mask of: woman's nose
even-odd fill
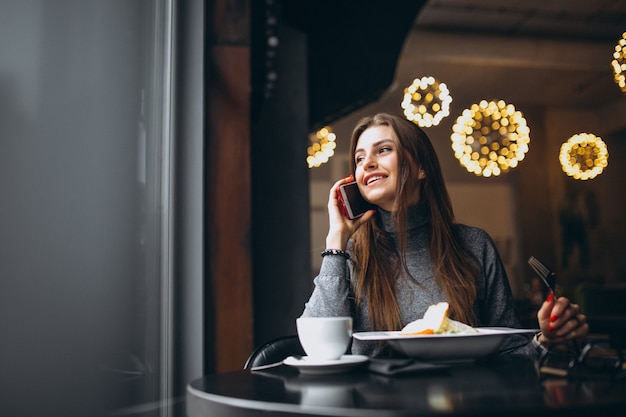
[[[371,155],[367,155],[366,157],[365,155],[364,166],[367,168],[371,168],[376,166],[376,164],[375,157],[374,159]]]

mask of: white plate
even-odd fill
[[[411,335],[401,335],[399,331],[379,332],[357,332],[353,334],[354,338],[363,341],[385,341],[398,351],[410,357],[428,361],[445,362],[458,362],[475,360],[493,353],[501,344],[507,336],[515,334],[534,333],[539,330],[533,329],[520,329],[500,327],[481,327],[474,333]]]
[[[283,363],[286,365],[296,367],[301,373],[312,374],[330,374],[346,372],[368,361],[369,357],[361,355],[344,355],[340,358],[335,360],[318,360],[310,358],[306,356],[300,357],[295,357],[291,356],[285,359]]]

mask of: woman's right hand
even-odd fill
[[[351,220],[344,216],[340,208],[340,204],[338,196],[338,187],[343,184],[354,181],[354,177],[350,176],[338,181],[332,186],[329,195],[328,205],[329,221],[329,229],[326,241],[326,249],[336,249],[345,250],[347,246],[348,241],[352,235],[359,227],[370,219],[376,212],[376,210],[370,210],[360,217]]]

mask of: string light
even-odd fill
[[[592,179],[601,174],[608,165],[608,148],[602,139],[592,134],[582,133],[571,137],[561,146],[559,158],[563,170],[567,175],[579,180],[585,180]]]
[[[483,100],[479,103],[472,105],[469,109],[465,109],[457,119],[451,137],[454,153],[460,164],[475,175],[484,177],[497,176],[517,166],[524,158],[529,149],[530,131],[521,112],[517,111],[514,106],[503,101],[489,101]]]
[[[614,79],[618,86],[620,87],[621,91],[626,93],[626,32],[624,32],[621,39],[620,39],[615,47],[615,51],[613,54],[613,59],[611,63],[613,69],[614,75]]]
[[[312,144],[308,147],[307,152],[308,155],[306,160],[309,168],[319,167],[322,164],[327,162],[334,155],[334,151],[336,147],[336,135],[334,134],[329,126],[325,126],[316,132],[309,135],[309,139]]]
[[[429,127],[438,125],[444,117],[449,116],[449,109],[452,98],[445,83],[440,83],[431,76],[419,78],[416,78],[411,85],[404,90],[403,100],[401,106],[404,110],[404,114],[406,118],[421,127]]]

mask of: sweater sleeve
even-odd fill
[[[487,233],[479,229],[474,229],[472,234],[476,234],[474,242],[482,242],[475,246],[475,253],[481,265],[481,274],[477,286],[478,291],[475,307],[475,312],[478,326],[486,326],[520,328],[521,324],[508,278],[503,264],[494,242]],[[526,335],[512,335],[506,339],[499,349],[499,353],[511,353],[531,355],[535,355],[536,351],[531,343],[531,338]]]
[[[314,280],[314,289],[308,301],[305,306],[302,317],[306,317],[325,316],[329,317],[336,316],[353,316],[352,312],[350,296],[350,279],[348,261],[341,256],[335,255],[328,255],[323,258],[319,274]]]

